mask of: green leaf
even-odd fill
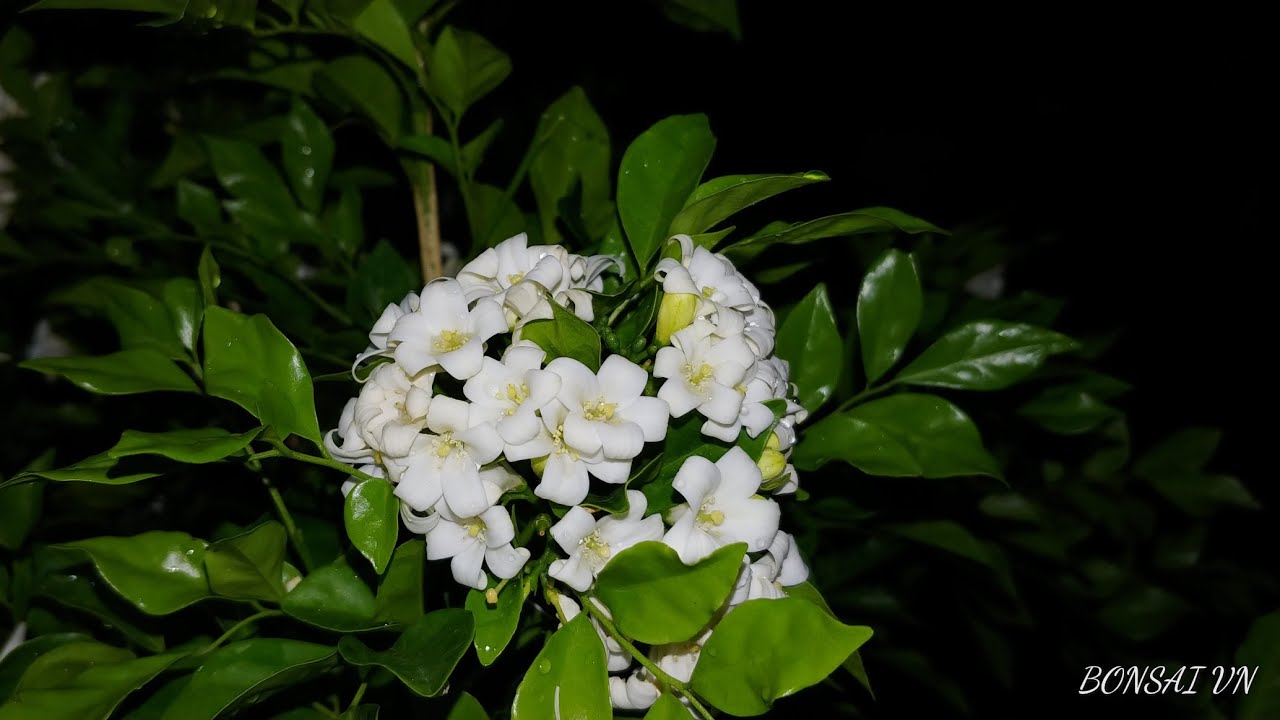
[[[400,150],[423,156],[455,177],[459,176],[458,168],[453,147],[447,139],[437,135],[412,134],[400,138],[398,145]]]
[[[511,62],[505,53],[495,47],[480,35],[449,26],[442,30],[430,55],[428,90],[455,114],[455,123],[470,106],[497,87],[511,73]]]
[[[59,550],[79,550],[93,563],[102,579],[117,593],[145,613],[152,615],[167,615],[210,596],[210,590],[203,566],[206,543],[185,533],[164,531],[151,531],[129,537],[100,537],[60,545]]]
[[[1198,473],[1204,469],[1212,459],[1221,440],[1221,431],[1215,428],[1203,427],[1189,427],[1176,432],[1146,452],[1135,461],[1133,468],[1134,475],[1145,480],[1155,480],[1168,475],[1182,475]]]
[[[920,522],[886,525],[885,529],[889,532],[925,545],[931,546],[959,556],[985,566],[995,573],[1005,588],[1012,589],[1013,585],[1008,566],[1003,555],[994,547],[980,540],[964,527],[952,521],[925,521]]]
[[[134,622],[134,618],[126,617],[120,611],[120,604],[102,585],[93,574],[81,572],[76,566],[80,561],[75,554],[46,549],[37,553],[38,577],[32,590],[33,596],[52,601],[67,608],[89,615],[99,621],[102,627],[149,651],[159,652],[165,649],[164,636],[149,632]],[[52,563],[48,558],[57,556]]]
[[[1079,347],[1074,340],[1053,331],[1035,326],[999,321],[974,321],[949,332],[928,348],[897,375],[892,382],[897,383],[974,390],[998,390],[1018,382],[1043,364],[1050,355],[1072,351]]]
[[[335,651],[332,647],[293,640],[270,638],[256,638],[231,644],[218,650],[207,658],[202,666],[191,676],[191,680],[178,694],[163,716],[161,720],[212,720],[224,712],[233,709],[249,698],[257,698],[277,690],[294,686],[320,675],[334,664]]]
[[[669,693],[662,693],[654,704],[644,716],[644,720],[687,720],[690,716],[690,712],[680,701],[677,697]]]
[[[1193,473],[1184,471],[1150,480],[1155,489],[1167,500],[1189,515],[1197,517],[1210,516],[1223,506],[1255,510],[1262,507],[1246,487],[1237,478],[1228,475]]]
[[[855,236],[872,233],[903,232],[910,234],[931,233],[947,234],[943,230],[927,222],[890,208],[873,207],[776,228],[767,228],[765,232],[740,240],[726,248],[726,252],[739,251],[778,244],[799,244],[827,238]]]
[[[399,501],[390,482],[380,478],[371,478],[358,483],[346,496],[344,514],[344,524],[347,535],[355,547],[372,565],[377,573],[381,574],[385,571],[395,549],[399,531]]]
[[[642,269],[646,269],[669,235],[668,231],[674,219],[696,188],[715,148],[715,141],[705,115],[671,116],[658,122],[638,137],[625,151],[620,167],[617,188],[618,210],[630,245]]]
[[[263,431],[262,427],[238,434],[217,427],[196,428],[154,433],[126,430],[117,444],[107,452],[108,457],[117,458],[139,455],[160,455],[183,463],[200,464],[214,462],[238,453],[252,442]]]
[[[844,460],[868,474],[891,477],[912,476],[935,478],[969,475],[1001,476],[997,464],[984,448],[976,427],[964,412],[941,397],[919,394],[899,394],[865,403],[843,413],[831,415],[809,428],[796,448],[793,459],[799,468],[814,469],[831,460]]]
[[[1075,435],[1087,433],[1109,419],[1120,416],[1120,411],[1106,403],[1086,388],[1078,384],[1070,384],[1045,389],[1018,409],[1019,414],[1032,420],[1051,432],[1066,435]]]
[[[723,32],[740,41],[741,37],[737,0],[664,0],[662,7],[663,12],[671,20],[690,29],[703,32]]]
[[[416,72],[419,66],[417,54],[408,24],[392,0],[374,0],[355,18],[354,27],[357,32],[377,45],[408,66]]]
[[[211,247],[206,245],[202,251],[198,266],[198,278],[204,307],[213,307],[217,305],[217,298],[216,291],[221,283],[220,269],[212,253]]]
[[[111,485],[125,485],[155,477],[161,474],[133,468],[128,471],[116,471],[117,459],[105,452],[85,459],[65,468],[49,470],[28,470],[0,484],[0,488],[16,485],[37,477],[58,482],[86,482]]]
[[[160,720],[163,714],[171,705],[181,691],[190,681],[191,675],[180,675],[165,683],[158,689],[150,693],[144,701],[132,709],[122,720]]]
[[[370,253],[360,262],[352,276],[348,286],[346,303],[349,314],[363,325],[371,325],[381,314],[388,304],[397,303],[419,283],[418,271],[398,254],[386,240],[379,240]]]
[[[292,108],[284,124],[282,138],[282,150],[283,162],[288,179],[301,206],[312,213],[319,212],[328,176],[332,166],[334,151],[334,141],[327,126],[301,98],[295,97]]]
[[[483,161],[488,149],[503,127],[504,121],[500,118],[493,122],[478,134],[463,144],[461,149],[462,167],[473,175]]]
[[[209,136],[204,138],[215,174],[223,188],[237,198],[259,202],[271,211],[278,212],[294,208],[294,202],[282,177],[258,147],[248,142]]]
[[[353,632],[377,627],[377,606],[373,592],[343,558],[308,575],[286,595],[280,608],[291,616],[318,627],[341,632]]]
[[[571,312],[555,302],[550,302],[554,318],[534,320],[524,326],[522,338],[533,342],[547,352],[547,362],[558,357],[569,357],[580,361],[594,372],[599,370],[601,362],[601,340],[594,328]]]
[[[610,560],[597,578],[595,593],[609,609],[619,630],[630,638],[649,644],[663,644],[690,640],[709,623],[733,590],[746,550],[745,542],[724,546],[692,566],[685,565],[675,550],[660,541],[645,541],[628,548]]]
[[[162,297],[168,308],[173,330],[188,353],[194,353],[196,341],[203,316],[203,304],[200,291],[195,282],[188,278],[174,278],[165,282],[162,288]]]
[[[286,592],[282,579],[287,537],[284,527],[276,521],[268,521],[242,534],[213,543],[207,549],[205,555],[205,567],[211,590],[218,595],[241,599],[279,602]]]
[[[330,205],[325,211],[322,222],[327,237],[340,257],[351,258],[363,246],[365,237],[362,217],[363,211],[363,200],[360,191],[355,187],[348,186],[343,188],[337,202]]]
[[[346,636],[339,642],[339,649],[344,659],[350,664],[360,666],[376,665],[390,670],[415,693],[424,697],[434,697],[443,690],[452,671],[471,643],[474,631],[474,621],[470,612],[463,609],[445,609],[426,614],[404,631],[389,650],[380,652],[371,650],[355,636]]]
[[[173,358],[186,357],[183,341],[175,328],[179,326],[166,307],[165,300],[114,278],[96,277],[53,296],[51,301],[91,309],[105,314],[116,328],[122,348],[126,350],[149,349]]]
[[[861,286],[856,311],[863,363],[868,385],[874,383],[900,359],[907,344],[919,325],[923,308],[923,296],[920,280],[912,257],[897,250],[890,249],[875,262],[865,277]]]
[[[416,621],[423,613],[424,602],[423,583],[425,560],[425,544],[420,537],[403,542],[395,551],[388,568],[379,585],[375,602],[375,618],[379,621],[395,624],[408,625]]]
[[[19,644],[0,660],[0,705],[4,704],[11,696],[14,689],[30,665],[40,656],[62,645],[74,642],[91,640],[87,636],[77,633],[56,633],[36,637]]]
[[[46,720],[105,720],[128,694],[141,687],[186,653],[174,653],[136,658],[129,651],[90,641],[78,641],[59,645],[35,658],[15,688],[12,699],[0,707],[0,720],[25,720],[31,718]]]
[[[1275,611],[1254,620],[1235,655],[1237,665],[1254,669],[1256,686],[1238,696],[1236,720],[1265,720],[1280,716],[1280,611]]]
[[[704,647],[692,677],[692,687],[704,699],[727,713],[738,716],[759,715],[767,712],[774,701],[817,683],[826,677],[872,636],[871,628],[844,625],[807,600],[795,598],[749,600],[733,610],[719,623]]]
[[[843,343],[837,327],[834,312],[825,284],[819,283],[787,316],[778,331],[776,354],[789,362],[791,371],[790,380],[797,385],[799,403],[811,412],[816,412],[832,395],[844,366]]]
[[[612,715],[604,646],[584,611],[553,634],[533,661],[517,689],[512,709],[512,720],[545,720],[549,718],[608,718]]]
[[[43,510],[44,488],[43,484],[38,482],[28,482],[13,485],[8,487],[0,486],[0,548],[16,551],[21,548],[40,518]]]
[[[404,102],[398,83],[386,68],[366,55],[359,54],[339,58],[327,64],[317,77],[317,81],[329,90],[326,94],[348,109],[358,111],[372,121],[389,145],[402,135]]]
[[[484,592],[469,590],[464,606],[475,617],[475,631],[474,644],[478,658],[483,666],[490,666],[507,647],[516,631],[524,605],[536,578],[529,576],[507,584],[499,593],[497,603],[491,606],[487,603]]]
[[[221,204],[214,192],[185,178],[181,178],[176,183],[177,203],[176,210],[179,218],[185,221],[202,234],[210,234],[223,224]]]
[[[834,619],[839,620],[815,586],[809,582],[804,582],[785,588],[786,596],[804,599],[813,603],[829,616]],[[860,655],[856,650],[842,663],[842,667],[848,672],[874,697],[874,693]]]
[[[582,223],[590,237],[602,237],[613,220],[613,205],[611,201],[610,142],[607,128],[591,104],[582,88],[575,86],[549,106],[543,113],[534,137],[534,158],[529,171],[529,181],[534,194],[542,229],[543,242],[550,244],[563,242],[555,221],[560,213],[560,203],[571,195],[576,184],[581,188],[580,206]]]
[[[719,177],[706,182],[696,188],[688,202],[671,223],[670,233],[694,235],[707,231],[739,211],[778,194],[813,183],[826,181],[830,178],[821,172],[811,171],[806,173],[739,175]]]
[[[474,240],[478,247],[490,247],[523,231],[526,225],[525,218],[513,201],[507,197],[504,191],[494,186],[483,183],[472,183],[471,188],[472,203],[469,209],[472,215],[471,222],[476,234]]]
[[[187,4],[187,0],[41,0],[27,8],[27,10],[53,10],[68,9],[117,10],[178,16],[182,14]]]
[[[483,707],[475,697],[465,692],[461,692],[445,720],[490,720]]]
[[[296,348],[264,315],[246,316],[221,307],[211,307],[207,311],[204,327],[204,376],[208,394],[238,403],[263,422],[272,426],[283,437],[294,433],[320,445],[321,437],[314,407],[312,383],[306,366]]]

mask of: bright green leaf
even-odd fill
[[[374,665],[384,667],[396,675],[416,694],[426,697],[438,695],[443,689],[453,669],[471,644],[474,631],[474,621],[471,613],[463,609],[445,609],[426,614],[406,629],[390,649],[380,652],[372,650],[354,636],[343,637],[338,648],[348,663],[359,666]]]
[[[284,527],[276,521],[269,521],[239,535],[215,542],[208,547],[205,554],[205,568],[211,589],[216,594],[232,598],[278,602],[286,594],[282,576],[287,537]]]
[[[706,182],[696,188],[686,205],[672,221],[669,233],[694,235],[705,232],[739,211],[778,194],[810,184],[830,180],[824,173],[812,171],[803,173],[781,175],[775,174],[740,175],[719,177]]]
[[[715,141],[705,115],[672,116],[658,122],[639,136],[625,151],[619,172],[617,191],[618,210],[630,245],[642,268],[647,268],[669,235],[668,228],[697,186],[714,150]]]
[[[608,678],[604,646],[584,611],[553,634],[531,664],[517,690],[512,709],[512,720],[545,720],[553,717],[581,719],[609,718],[612,713],[608,685]]]
[[[386,68],[366,55],[351,55],[329,62],[318,75],[317,80],[329,89],[328,93],[335,101],[351,110],[357,111],[369,118],[387,141],[393,142],[401,136],[404,120],[404,100],[398,83]]]
[[[677,697],[669,693],[662,693],[654,704],[644,716],[644,720],[687,720],[690,716],[690,711],[680,701]]]
[[[155,433],[126,430],[117,444],[107,452],[108,457],[119,458],[138,455],[160,455],[183,463],[200,464],[214,462],[238,453],[252,442],[262,431],[261,427],[238,434],[216,427],[177,430]]]
[[[475,632],[474,643],[477,655],[482,665],[489,666],[497,659],[510,642],[516,631],[525,602],[536,578],[526,577],[517,581],[508,582],[499,594],[497,603],[491,607],[487,602],[483,591],[469,590],[464,606],[475,617]]]
[[[900,359],[907,344],[919,325],[923,307],[923,296],[920,280],[912,257],[892,248],[876,261],[866,275],[861,286],[857,306],[858,331],[867,383],[872,384]]]
[[[546,352],[548,362],[557,357],[570,357],[580,361],[594,372],[599,370],[601,362],[601,339],[593,327],[557,303],[551,302],[553,318],[530,321],[523,329],[523,339],[534,342]]]
[[[186,653],[174,653],[136,658],[129,651],[90,641],[80,641],[60,645],[35,658],[15,688],[11,700],[0,707],[0,720],[26,720],[32,718],[47,720],[105,720],[126,696],[144,685]]]
[[[334,155],[334,142],[328,128],[305,101],[295,97],[293,106],[284,124],[282,139],[282,157],[288,179],[301,206],[312,213],[318,212],[322,204],[323,196]]]
[[[165,282],[161,291],[164,302],[168,309],[173,329],[185,349],[190,353],[194,352],[199,329],[203,316],[203,303],[198,285],[190,278],[174,278]]]
[[[344,514],[344,524],[347,535],[355,547],[372,565],[377,573],[381,574],[386,569],[396,547],[400,524],[399,501],[390,482],[380,478],[371,478],[358,483],[346,496]]]
[[[185,533],[164,531],[151,531],[129,537],[102,537],[63,544],[58,549],[81,551],[93,563],[102,579],[121,596],[147,614],[164,616],[210,596],[210,591],[203,565],[206,543]]]
[[[511,63],[507,55],[477,34],[449,26],[443,29],[437,39],[430,57],[428,90],[459,118],[470,106],[497,87],[511,73]]]
[[[490,720],[481,703],[473,696],[465,692],[461,692],[445,720]]]
[[[825,284],[819,283],[788,315],[777,332],[776,354],[790,363],[790,380],[797,385],[799,403],[812,413],[817,411],[832,395],[844,366],[843,343],[837,327],[834,312]]]
[[[675,550],[662,542],[645,541],[628,548],[612,558],[600,573],[596,583],[596,594],[609,609],[618,628],[629,637],[648,644],[663,644],[690,640],[709,623],[733,590],[746,550],[744,542],[723,547],[692,566],[685,565]]]
[[[416,71],[419,66],[417,54],[408,24],[392,0],[372,0],[355,19],[354,26],[356,31]]]
[[[198,279],[204,306],[208,308],[217,305],[217,298],[216,291],[221,283],[220,269],[212,253],[211,247],[207,245],[203,248],[198,265]]]
[[[334,664],[335,651],[332,647],[293,640],[270,638],[256,638],[231,644],[214,652],[191,677],[191,681],[180,691],[163,716],[161,720],[211,720],[251,697],[261,697],[273,691],[295,686],[324,672]]]
[[[425,544],[421,538],[414,538],[403,543],[395,550],[388,568],[379,585],[375,602],[375,618],[379,621],[403,625],[413,624],[422,614],[424,606],[423,583],[425,560]]]
[[[38,477],[58,482],[86,482],[110,485],[125,485],[156,477],[161,473],[147,471],[139,468],[132,468],[121,470],[117,468],[117,459],[105,452],[82,460],[68,467],[48,470],[28,470],[0,484],[0,489],[28,481],[32,478]]]
[[[308,574],[284,599],[280,607],[291,616],[318,627],[343,632],[353,632],[377,627],[380,623],[376,621],[377,607],[373,592],[343,557],[331,564]]]
[[[844,625],[807,600],[796,598],[750,600],[735,608],[719,623],[704,647],[692,678],[693,689],[708,702],[726,712],[738,716],[760,715],[768,711],[774,701],[817,683],[826,677],[872,636],[871,628]]]
[[[1078,344],[1074,340],[1053,331],[1034,326],[1000,321],[974,321],[945,334],[894,377],[893,383],[898,383],[973,390],[998,390],[1018,382],[1043,364],[1049,356],[1078,349]]]
[[[311,379],[303,360],[295,347],[264,315],[246,316],[221,307],[211,307],[207,311],[204,327],[204,377],[209,394],[236,402],[265,423],[273,426],[281,436],[296,434],[319,444],[321,437],[315,412]]]

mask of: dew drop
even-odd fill
[[[312,152],[312,147],[303,145],[305,146],[301,146],[300,151],[304,156],[309,156]]]
[[[549,660],[544,659],[538,663],[538,669],[541,674],[548,674],[551,670],[552,665]]]

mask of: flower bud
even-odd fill
[[[780,474],[786,470],[787,458],[775,449],[765,449],[756,463],[761,472],[762,476],[765,481],[776,478]]]
[[[549,457],[549,455],[531,459],[531,465],[533,470],[538,477],[542,477]]]
[[[670,336],[693,323],[698,302],[698,295],[680,293],[678,294],[664,294],[658,312],[656,336],[656,342],[660,345],[669,344]]]

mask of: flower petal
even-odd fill
[[[525,548],[514,548],[508,543],[496,548],[489,548],[485,550],[485,562],[489,569],[499,578],[504,580],[514,577],[526,563],[530,556],[529,550]]]
[[[721,482],[721,476],[719,468],[705,457],[694,455],[686,459],[677,472],[673,482],[673,486],[689,504],[690,508],[696,511],[704,502],[709,495],[716,491]]]
[[[599,386],[602,392],[609,401],[622,405],[628,404],[633,400],[641,396],[648,380],[648,374],[643,368],[620,355],[610,355],[601,365],[598,375]]]
[[[579,549],[579,543],[596,529],[596,521],[590,513],[580,506],[574,506],[567,512],[563,518],[550,528],[550,533],[560,547],[567,553],[571,554]]]
[[[637,398],[616,414],[625,420],[636,424],[642,429],[644,442],[659,442],[665,438],[670,416],[670,407],[665,400],[655,397],[642,396]]]

